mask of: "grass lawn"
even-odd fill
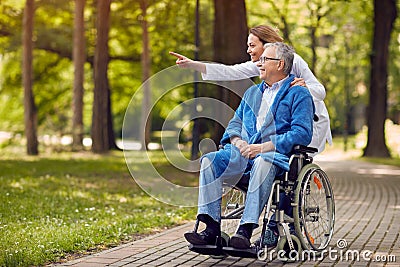
[[[145,194],[135,183],[131,177],[125,163],[123,152],[115,152],[101,156],[86,153],[63,153],[31,157],[20,155],[7,156],[1,153],[0,162],[0,266],[22,266],[43,265],[47,263],[60,261],[83,254],[115,246],[119,244],[137,239],[146,234],[153,233],[195,218],[196,209],[192,208],[181,208],[161,203]],[[184,175],[174,168],[168,165],[160,152],[152,152],[157,160],[154,164],[159,166],[172,177],[174,176],[196,181],[198,175]],[[136,155],[140,158],[140,152]]]

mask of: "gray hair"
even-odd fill
[[[275,57],[283,60],[284,62],[284,68],[283,70],[286,75],[290,74],[292,68],[294,56],[294,49],[290,46],[284,43],[280,42],[277,42],[273,43],[267,43],[264,45],[264,49],[268,48],[269,47],[275,47],[275,51],[276,53]]]

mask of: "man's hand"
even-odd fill
[[[253,145],[249,145],[246,141],[240,139],[235,142],[234,141],[234,146],[235,146],[239,149],[242,156],[246,158],[250,158],[249,155],[254,153],[250,153],[250,146],[254,146]]]
[[[272,151],[276,148],[275,147],[271,141],[268,141],[261,144],[249,144],[242,140],[238,140],[240,141],[236,142],[236,146],[240,149],[240,152],[243,157],[251,159],[255,158],[258,154],[267,152]],[[241,141],[240,145],[238,143]]]
[[[291,82],[291,86],[296,86],[294,85],[302,86],[307,88],[307,86],[303,78],[299,78],[295,77],[293,81]]]
[[[240,151],[243,147],[248,146],[248,143],[245,141],[239,138],[237,138],[239,139],[235,142],[234,143],[234,144]]]
[[[240,153],[241,153],[243,157],[251,159],[255,158],[256,156],[262,152],[262,145],[260,144],[248,144],[240,148]]]

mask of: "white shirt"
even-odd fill
[[[318,116],[319,120],[313,124],[313,137],[309,146],[318,148],[318,153],[320,153],[324,150],[326,142],[332,145],[332,138],[331,134],[329,114],[323,101],[326,95],[325,88],[316,78],[309,68],[307,63],[298,55],[294,53],[294,59],[291,73],[300,78],[303,78],[313,98],[315,109],[315,114]],[[247,79],[251,77],[259,76],[260,72],[255,62],[248,61],[243,63],[229,66],[227,65],[212,63],[205,63],[206,67],[206,74],[202,74],[202,78],[206,80],[225,81]]]
[[[257,117],[257,122],[256,127],[258,132],[259,131],[264,123],[267,113],[272,105],[277,94],[283,82],[288,77],[285,77],[285,78],[275,83],[271,86],[268,86],[265,82],[264,85],[264,90],[261,102],[259,111]]]

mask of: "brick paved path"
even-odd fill
[[[335,233],[330,248],[323,259],[316,257],[312,260],[300,261],[286,265],[295,266],[400,266],[400,168],[372,164],[359,161],[341,161],[334,158],[325,158],[321,156],[315,161],[329,174],[335,195],[336,211]],[[63,264],[58,266],[127,266],[265,266],[280,266],[284,264],[275,258],[267,262],[258,260],[229,257],[224,259],[216,259],[190,252],[183,237],[183,233],[193,228],[193,222],[147,238],[118,247],[90,256]]]

